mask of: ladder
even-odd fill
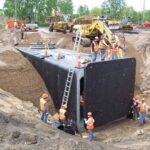
[[[65,88],[64,92],[61,106],[69,104],[68,103],[68,101],[71,87],[73,78],[74,70],[73,69],[69,69],[66,82],[65,87]]]
[[[73,51],[77,51],[79,49],[81,41],[81,34],[82,34],[80,30],[77,30],[76,33],[75,43],[74,44]]]

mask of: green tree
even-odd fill
[[[144,15],[144,21],[150,21],[150,10],[145,10]]]
[[[90,14],[94,16],[102,16],[103,15],[102,12],[102,8],[95,7],[91,9]]]
[[[15,4],[16,3],[12,2],[12,0],[6,0],[4,4],[4,14],[9,17],[9,18],[14,16],[15,12]]]
[[[72,0],[58,0],[57,5],[58,10],[62,13],[64,14],[71,15],[73,14],[73,4]]]
[[[89,9],[87,5],[82,5],[84,6],[80,5],[77,11],[78,14],[80,14],[80,16],[85,15],[89,15]]]
[[[122,13],[123,9],[126,5],[125,0],[104,0],[104,1],[101,6],[102,6],[103,10],[103,14],[109,16],[111,18],[116,19],[120,19],[122,17]]]

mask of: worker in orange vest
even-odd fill
[[[66,113],[67,105],[65,103],[64,106],[63,104],[59,110],[59,120],[60,124],[64,126],[66,122]]]
[[[86,125],[86,129],[87,128],[90,141],[92,141],[94,137],[93,128],[94,130],[94,123],[95,121],[93,117],[92,118],[92,113],[90,112],[87,113],[88,119],[84,119]]]
[[[100,55],[101,57],[101,61],[104,61],[105,60],[107,47],[109,47],[106,43],[104,39],[104,37],[101,37],[99,44]]]
[[[25,26],[23,23],[20,28],[21,38],[22,41],[24,38]]]
[[[92,43],[92,47],[91,51],[92,57],[92,62],[95,62],[97,58],[97,56],[99,49],[99,39],[97,35],[94,39],[94,41]]]
[[[47,123],[48,117],[48,94],[44,93],[43,93],[40,99],[40,106],[41,116],[41,120],[46,123]]]
[[[114,43],[111,48],[111,60],[119,59],[118,58],[118,45],[117,47],[116,43]]]
[[[146,123],[145,119],[147,111],[147,106],[144,98],[142,98],[140,106],[140,120],[142,125]]]

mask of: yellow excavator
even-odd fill
[[[111,45],[116,40],[117,36],[114,35],[106,25],[103,21],[97,20],[94,21],[90,24],[80,25],[74,26],[74,32],[75,34],[75,30],[80,30],[82,34],[81,44],[86,47],[90,46],[91,42],[94,38],[96,36],[101,37],[103,34],[103,36],[105,39],[107,43]],[[73,41],[75,40],[75,36],[74,34],[72,39]]]

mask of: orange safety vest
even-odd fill
[[[113,54],[117,54],[118,52],[118,50],[113,48],[112,50],[111,48],[111,53]]]
[[[141,103],[140,110],[140,112],[146,112],[146,103]]]
[[[99,48],[102,49],[106,49],[106,45],[102,42],[104,41],[100,41]]]
[[[99,44],[94,41],[93,40],[94,47],[94,51],[97,52],[98,52],[99,48]]]
[[[61,120],[65,120],[66,119],[65,112],[66,114],[66,110],[62,108],[59,110],[59,119]]]
[[[40,98],[40,110],[42,111],[47,110],[47,105],[46,107],[47,101],[42,98]]]
[[[89,123],[87,124],[86,128],[89,129],[93,129],[94,128],[94,124],[95,120],[94,121],[93,117],[90,117],[88,120]]]

